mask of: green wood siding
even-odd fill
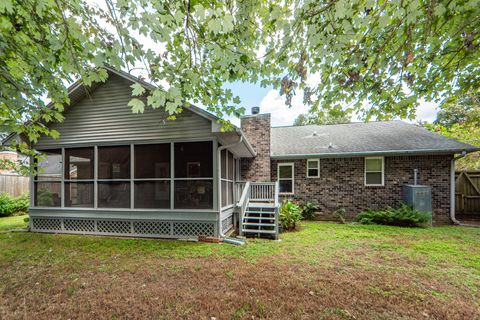
[[[60,132],[60,139],[53,139],[49,137],[42,137],[34,147],[39,148],[45,148],[69,145],[89,145],[98,144],[121,143],[144,141],[204,139],[212,137],[211,128],[211,121],[204,118],[190,111],[186,110],[173,121],[164,121],[165,117],[161,109],[154,110],[148,107],[143,114],[133,114],[127,105],[131,98],[131,81],[110,73],[110,78],[95,90],[73,105],[67,108],[65,112],[65,119],[63,123],[54,123],[50,127]]]

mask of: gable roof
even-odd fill
[[[233,126],[234,131],[223,132],[219,123],[219,118],[209,112],[191,104],[187,106],[183,106],[183,108],[211,122],[211,131],[218,139],[222,145],[231,145],[231,151],[238,156],[247,157],[251,157],[256,155],[256,152],[242,132],[239,128]],[[102,85],[103,83],[94,83],[88,87],[84,85],[81,81],[77,81],[68,88],[68,95],[70,99],[70,105],[64,109],[66,110],[79,102]],[[136,82],[140,84],[147,90],[153,90],[157,88],[155,85],[149,83],[126,72],[120,70],[120,71],[108,66],[103,67],[109,74],[109,79],[112,74],[132,82]],[[19,139],[18,135],[15,133],[11,133],[1,141],[1,145],[7,145],[11,139]],[[45,107],[50,108],[53,108],[52,102]],[[240,143],[234,143],[238,141]]]
[[[478,148],[443,136],[425,129],[419,126],[400,121],[384,121],[380,122],[355,123],[332,125],[316,125],[281,127],[273,127],[271,131],[271,158],[296,158],[316,156],[321,157],[378,155],[411,154],[451,154],[476,151],[480,149]]]

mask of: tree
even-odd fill
[[[459,97],[450,97],[440,104],[440,110],[437,114],[437,118],[433,124],[425,124],[424,126],[429,130],[434,131],[451,138],[480,147],[480,126],[478,125],[480,118],[480,91],[471,92]],[[480,152],[471,153],[456,161],[456,168],[459,170],[480,170]]]
[[[349,123],[351,120],[351,116],[345,113],[337,114],[328,114],[318,113],[314,114],[308,113],[310,114],[301,114],[295,119],[294,124],[296,126],[311,125],[315,124],[316,125],[321,125],[338,124]]]
[[[440,105],[439,111],[437,114],[437,120],[433,123],[447,127],[450,127],[456,124],[472,123],[471,124],[479,123],[480,119],[480,91],[476,92],[469,92],[459,97],[454,96],[447,99],[442,103]]]
[[[145,108],[165,108],[172,120],[186,103],[201,103],[219,116],[244,113],[240,100],[223,84],[234,81],[257,82],[280,89],[289,105],[293,95],[303,92],[305,104],[310,105],[312,115],[341,108],[349,112],[356,112],[366,119],[374,116],[380,119],[413,117],[419,98],[439,101],[446,96],[459,96],[480,86],[479,22],[480,0],[438,1],[398,0],[389,1],[357,0],[302,1],[284,0],[217,1],[183,0],[148,1],[144,0],[98,0],[99,6],[93,6],[86,0],[1,0],[0,5],[0,121],[15,132],[24,134],[34,143],[40,134],[59,135],[45,125],[51,121],[62,121],[63,106],[68,103],[67,86],[76,79],[88,84],[105,80],[106,72],[101,67],[107,64],[130,72],[139,68],[145,79],[157,85],[158,89],[147,92],[138,84],[131,86],[134,96],[148,94],[147,105],[135,97],[130,103],[133,112],[143,112]],[[26,144],[15,147],[28,150]]]

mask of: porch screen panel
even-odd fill
[[[233,154],[227,150],[222,150],[221,155],[221,201],[221,206],[224,207],[232,205],[234,201],[233,197],[234,187],[233,179],[234,179],[235,166],[234,163],[235,163]]]
[[[209,141],[207,142],[194,142],[174,143],[174,209],[213,209],[213,143]]]
[[[37,173],[34,179],[34,206],[45,207],[61,207],[61,192],[62,170],[63,165],[62,160],[62,149],[56,149],[54,150],[40,151],[42,154],[42,158],[36,165]]]
[[[131,176],[130,163],[130,146],[110,146],[108,147],[98,147],[98,207],[103,208],[130,208],[130,194],[131,190],[130,183]]]
[[[94,147],[88,147],[86,148],[65,148],[65,155],[64,177],[65,181],[65,207],[94,207]]]
[[[134,152],[135,159],[134,163],[135,167],[134,182],[134,208],[147,208],[156,209],[154,208],[166,209],[170,208],[170,189],[171,147],[169,142],[164,144],[134,145]]]

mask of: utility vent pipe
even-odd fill
[[[414,169],[414,185],[417,185],[417,179],[418,173],[418,169]]]

